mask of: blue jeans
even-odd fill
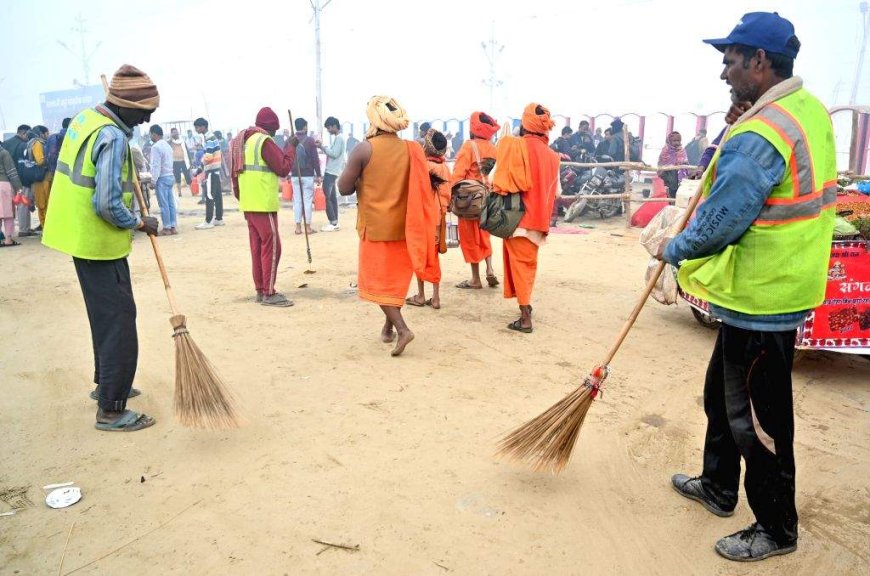
[[[164,175],[157,180],[156,185],[156,191],[161,211],[161,216],[164,229],[169,228],[175,228],[177,223],[176,206],[173,191],[174,179],[172,175]]]

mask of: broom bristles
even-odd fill
[[[536,471],[549,471],[554,474],[559,473],[568,463],[574,446],[589,409],[599,390],[604,377],[588,376],[581,385],[537,417],[527,422],[504,437],[498,444],[498,454],[513,460],[528,464]]]
[[[176,418],[185,426],[194,428],[214,430],[238,428],[239,422],[235,400],[210,362],[200,350],[185,327],[181,326],[176,330],[174,337],[176,344],[176,381],[174,401]]]

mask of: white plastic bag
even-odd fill
[[[677,300],[677,283],[676,276],[677,272],[676,268],[667,263],[651,294],[654,299],[659,302],[666,305],[676,304]],[[660,263],[656,258],[650,258],[645,275],[645,281],[647,284]]]
[[[659,246],[666,237],[673,235],[671,228],[685,211],[684,209],[673,206],[667,206],[655,215],[641,233],[639,241],[645,248],[651,256],[655,257]]]

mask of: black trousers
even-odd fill
[[[338,176],[333,174],[325,173],[323,179],[322,185],[326,203],[326,212],[329,223],[334,225],[338,223],[338,204],[335,186]]]
[[[176,184],[180,186],[181,182],[181,176],[184,175],[185,180],[189,187],[192,181],[190,173],[188,168],[184,161],[173,161],[173,171]]]
[[[105,411],[123,411],[135,376],[138,358],[138,344],[136,324],[136,307],[133,296],[128,263],[126,258],[115,260],[102,261],[73,258],[77,274],[84,298],[91,330],[94,358],[94,382],[98,388],[98,405]]]
[[[206,174],[206,179],[203,184],[205,188],[202,193],[206,203],[206,221],[211,223],[213,217],[218,220],[223,220],[223,198],[221,190],[220,174],[218,170]]]
[[[796,539],[798,519],[795,503],[794,423],[791,374],[796,331],[774,332],[751,331],[722,324],[707,371],[704,394],[705,411],[708,421],[704,451],[703,486],[724,508],[731,509],[736,505],[742,457],[746,464],[744,484],[748,502],[758,522],[780,543],[790,543]]]

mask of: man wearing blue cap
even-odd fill
[[[679,284],[688,293],[709,301],[712,313],[723,321],[706,374],[704,400],[707,423],[702,475],[692,478],[682,474],[673,475],[672,485],[679,494],[696,501],[718,517],[731,516],[737,503],[741,458],[746,461],[745,489],[756,523],[716,542],[715,550],[730,560],[754,561],[796,550],[798,517],[795,506],[794,424],[791,373],[797,329],[824,298],[836,199],[836,167],[832,124],[823,104],[803,88],[802,80],[791,73],[800,45],[791,23],[775,13],[747,13],[727,38],[704,40],[724,54],[721,78],[731,87],[732,109],[745,110],[730,127],[702,180],[703,201],[687,230],[659,246],[659,257],[679,267]]]

